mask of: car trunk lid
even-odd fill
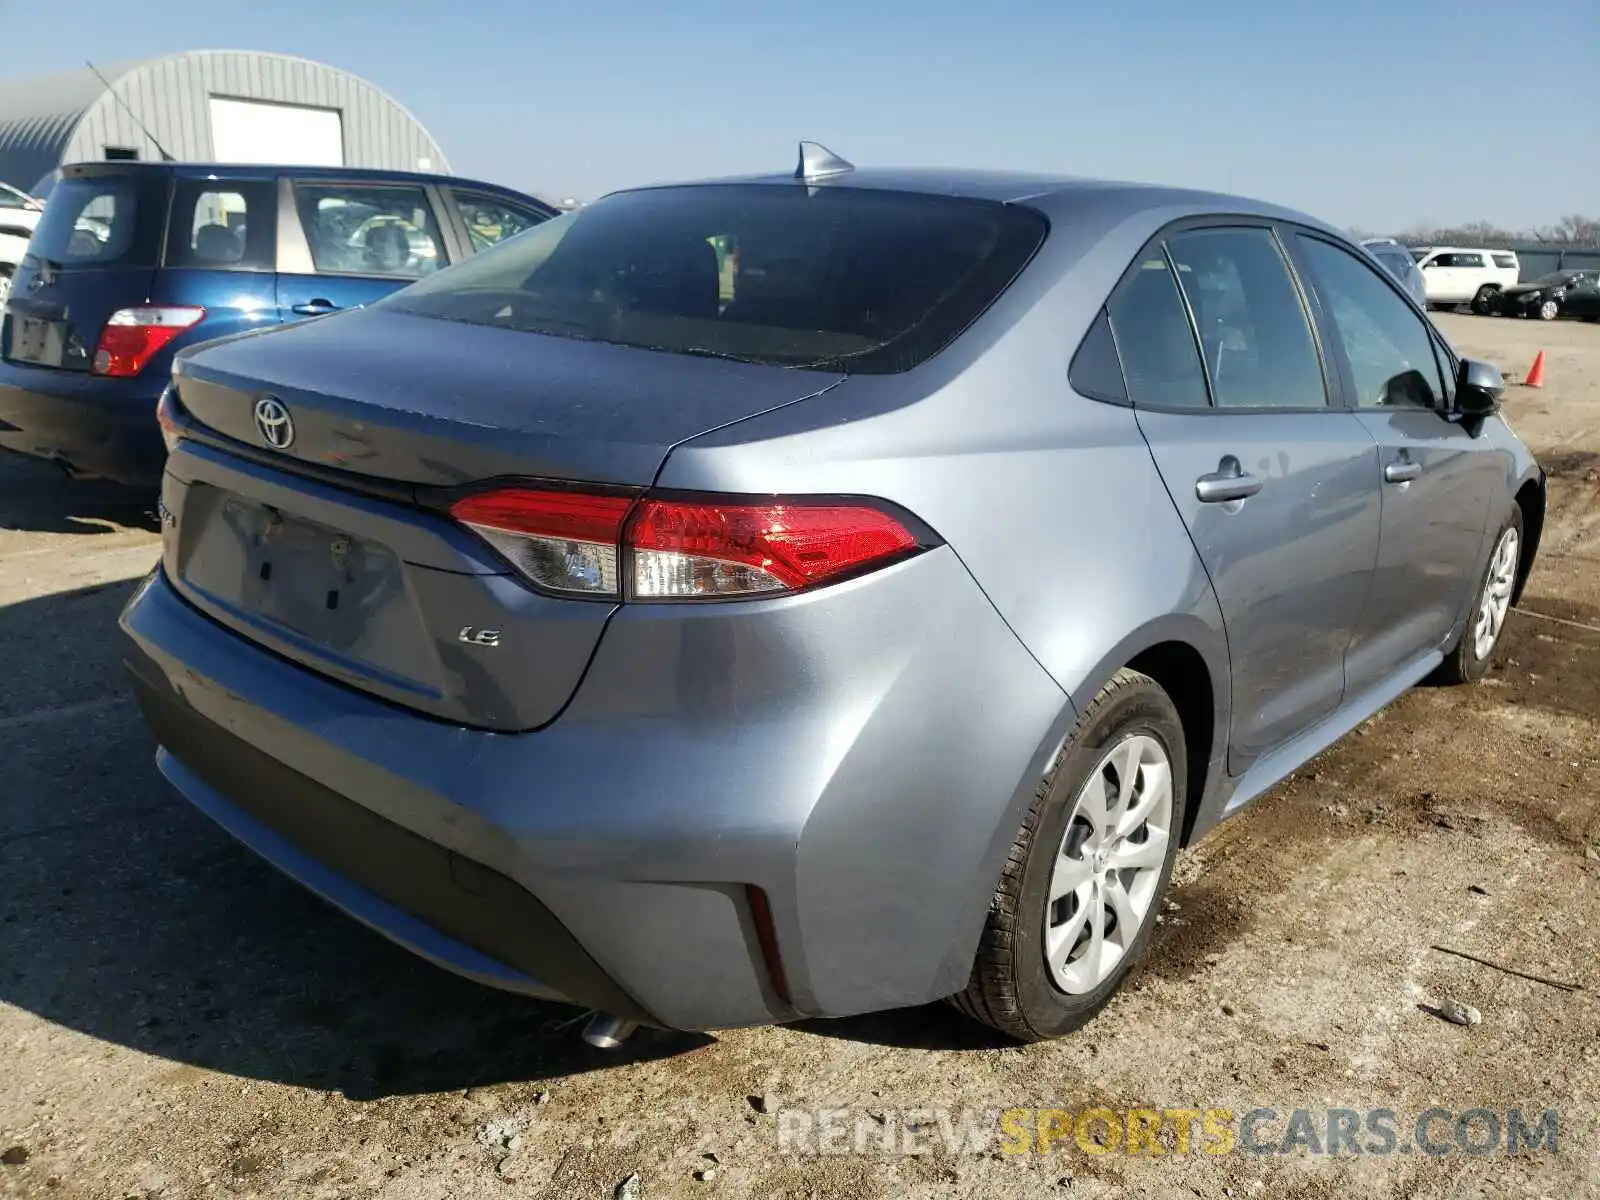
[[[720,426],[806,398],[831,386],[842,376],[653,351],[417,316],[379,307],[212,343],[180,358],[182,406],[199,422],[239,442],[274,449],[289,470],[298,462],[416,486],[449,487],[510,475],[634,486],[647,486],[673,445]],[[294,424],[292,442],[274,448],[257,424],[255,408],[262,398],[275,399]]]
[[[412,709],[458,723],[506,731],[534,729],[555,718],[579,683],[616,601],[543,595],[517,577],[493,549],[420,493],[509,477],[551,478],[643,491],[675,443],[749,415],[803,399],[830,386],[837,376],[674,355],[454,323],[372,309],[211,344],[183,357],[176,388],[183,420],[199,424],[171,455],[165,488],[167,573],[187,600],[245,637],[313,670]],[[256,407],[269,396],[293,422],[293,439],[278,447],[257,424]]]

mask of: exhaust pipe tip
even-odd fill
[[[582,1032],[583,1041],[592,1047],[602,1050],[617,1050],[639,1027],[636,1022],[597,1012],[589,1019]]]

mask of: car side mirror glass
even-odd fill
[[[1454,410],[1457,415],[1470,418],[1488,416],[1498,411],[1505,384],[1500,370],[1491,363],[1475,359],[1465,358],[1460,361],[1457,377]]]

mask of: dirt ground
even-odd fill
[[[641,1197],[691,1197],[1402,1196],[1411,1198],[1600,1195],[1600,921],[1600,327],[1447,316],[1440,323],[1461,348],[1524,372],[1536,348],[1548,350],[1547,387],[1508,391],[1507,415],[1551,469],[1552,512],[1523,610],[1510,620],[1503,662],[1482,687],[1416,690],[1184,856],[1155,949],[1129,988],[1085,1031],[1056,1045],[1000,1047],[942,1007],[704,1037],[642,1035],[610,1058],[580,1044],[569,1008],[535,1005],[461,982],[407,955],[306,895],[234,844],[163,785],[115,659],[113,618],[158,551],[152,521],[116,492],[67,483],[21,460],[0,463],[0,1195],[85,1198],[290,1197],[609,1197],[634,1173]],[[1263,1140],[1277,1142],[1291,1109],[1395,1109],[1406,1150],[1413,1116],[1430,1107],[1559,1112],[1558,1152],[1423,1155],[1087,1154],[1069,1139],[1053,1153],[810,1154],[779,1150],[779,1127],[790,1107],[846,1106],[893,1133],[931,1119],[907,1113],[940,1105],[955,1108],[1270,1108],[1282,1115]],[[1447,993],[1482,1010],[1480,1026],[1454,1026],[1425,1011]],[[1567,991],[1435,950],[1440,945],[1582,989]]]

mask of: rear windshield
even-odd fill
[[[155,266],[158,258],[166,204],[167,180],[163,177],[99,175],[62,179],[52,190],[27,252],[65,269],[114,266],[137,267]]]
[[[832,187],[712,185],[650,189],[616,195],[538,226],[381,302],[397,309],[436,318],[679,353],[729,358],[763,364],[879,374],[907,370],[944,347],[1000,295],[1036,250],[1048,230],[1042,214],[990,201]]]

